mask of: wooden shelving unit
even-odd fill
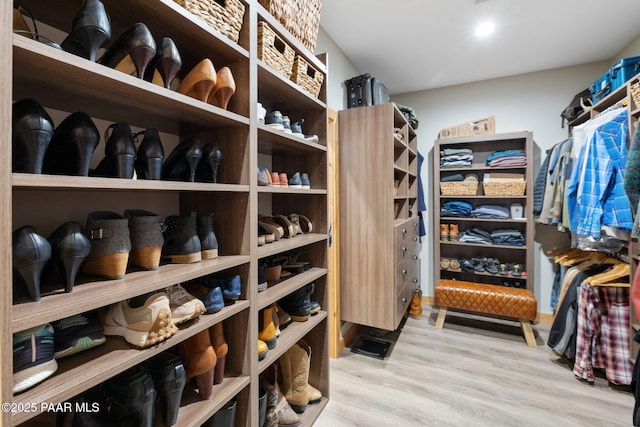
[[[257,58],[258,21],[265,21],[300,55],[327,76],[326,57],[315,57],[255,0],[244,0],[245,14],[239,41],[234,42],[170,0],[111,0],[103,2],[112,22],[112,41],[135,22],[144,22],[157,40],[170,36],[179,48],[183,64],[178,79],[184,77],[202,58],[209,57],[217,69],[228,65],[238,88],[225,110],[12,33],[12,10],[10,2],[0,5],[3,36],[0,42],[1,65],[0,150],[6,166],[1,169],[0,233],[6,244],[0,249],[2,294],[0,364],[2,401],[7,403],[62,402],[89,389],[222,321],[229,348],[224,381],[215,387],[213,399],[204,401],[188,389],[184,393],[177,426],[201,425],[233,397],[238,401],[236,426],[257,426],[259,374],[302,338],[313,348],[309,382],[323,393],[323,399],[301,414],[302,426],[311,426],[329,400],[329,379],[326,311],[283,330],[277,345],[262,362],[257,359],[258,310],[311,282],[315,284],[313,299],[324,307],[328,304],[327,285],[327,113],[325,84],[317,99]],[[61,223],[74,220],[84,225],[89,211],[106,210],[122,213],[126,209],[146,209],[164,216],[214,213],[214,227],[220,246],[220,257],[193,264],[164,264],[156,271],[128,271],[123,279],[105,280],[81,276],[69,295],[60,289],[43,287],[40,302],[28,301],[21,289],[12,288],[11,233],[20,226],[33,224],[45,238]],[[216,143],[224,154],[216,184],[39,175],[11,173],[11,103],[27,97],[36,99],[52,116],[56,124],[73,111],[85,111],[93,118],[101,134],[109,123],[126,122],[136,131],[154,127],[160,132],[166,157],[179,142],[190,135]],[[242,276],[241,299],[216,314],[206,315],[180,326],[178,333],[161,344],[139,351],[118,337],[108,337],[106,344],[59,361],[59,368],[53,376],[19,395],[12,395],[12,333],[88,311],[101,309],[113,303],[211,274]],[[258,215],[302,213],[313,222],[313,232],[260,247],[256,245]],[[263,293],[257,291],[258,262],[269,256],[295,254],[302,250],[312,269],[276,284]],[[82,0],[61,0],[54,6],[37,0],[20,0],[42,26],[67,33]],[[303,132],[318,135],[318,142],[309,142],[258,123],[256,107],[257,101],[270,111],[278,109],[295,121],[304,119]],[[309,174],[312,190],[258,186],[256,176],[258,166],[292,175],[296,170]],[[50,414],[2,412],[0,425],[56,425]],[[103,158],[105,140],[101,141],[92,158],[92,168]]]
[[[417,203],[418,191],[417,168],[417,135],[393,103],[344,110],[339,112],[340,154],[340,196],[342,200],[340,216],[341,234],[341,320],[388,330],[396,330],[408,307],[415,289],[420,287],[420,247]],[[394,129],[403,136],[395,136]]]
[[[434,206],[433,205],[434,231],[438,236],[434,238],[434,283],[440,279],[451,279],[501,285],[506,282],[511,286],[520,286],[534,292],[534,219],[531,210],[533,199],[533,141],[531,132],[511,133],[440,139],[434,142],[433,182]],[[456,224],[461,232],[474,227],[478,227],[490,232],[494,230],[507,228],[519,230],[525,236],[525,246],[515,246],[439,240],[440,224]],[[511,203],[520,203],[523,207],[524,219],[500,219],[461,217],[441,217],[441,207],[450,200],[459,200],[468,202],[474,207],[483,204],[503,205],[508,208]],[[501,275],[484,272],[469,273],[440,267],[440,262],[443,257],[449,260],[474,257],[492,257],[509,264],[516,263],[522,264],[527,272],[526,276]],[[482,183],[483,174],[492,172],[512,172],[524,175],[527,183],[524,195],[520,196],[503,195],[497,196],[489,196],[484,194]],[[463,174],[474,173],[479,176],[478,190],[476,194],[459,196],[441,195],[440,182],[442,177],[458,173]],[[492,152],[511,149],[524,150],[527,160],[526,166],[508,167],[490,167],[484,164],[486,159]],[[472,150],[473,159],[471,167],[441,168],[440,163],[440,151],[446,148],[467,148]]]

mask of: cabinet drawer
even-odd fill
[[[410,304],[415,288],[409,285],[402,288],[402,290],[397,294],[395,304],[395,326],[398,326]]]
[[[413,252],[410,247],[403,243],[399,244],[401,245],[396,245],[394,248],[394,260],[396,265],[403,261],[411,258],[411,253]]]
[[[408,276],[409,271],[403,262],[395,266],[394,281],[394,291],[396,295],[404,286]]]
[[[407,221],[406,223],[399,224],[401,225],[394,226],[394,244],[397,246],[402,244],[406,241],[411,230],[409,230]]]

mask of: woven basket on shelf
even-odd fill
[[[291,79],[292,81],[306,90],[314,97],[318,97],[324,78],[323,73],[317,70],[312,66],[303,58],[299,55],[296,55],[293,66]]]
[[[483,184],[484,194],[488,196],[521,196],[525,194],[526,185],[526,181],[508,181],[496,182],[484,181]]]
[[[263,61],[272,68],[287,79],[291,77],[295,54],[294,50],[277,34],[266,23],[261,21],[258,25],[258,58]]]
[[[222,0],[224,7],[215,0],[173,0],[178,4],[210,25],[233,41],[237,43],[244,18],[245,6],[240,0]]]
[[[260,4],[273,16],[296,38],[308,49],[313,53],[317,40],[320,19],[321,0],[260,0]]]
[[[446,196],[472,196],[477,195],[478,187],[478,181],[464,181],[460,182],[456,181],[454,182],[439,182],[440,187],[441,195]]]
[[[631,85],[631,93],[633,100],[635,104],[635,108],[636,108],[640,107],[640,81],[639,81]]]

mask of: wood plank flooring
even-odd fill
[[[632,426],[633,395],[628,389],[609,386],[605,378],[596,378],[595,384],[591,385],[576,379],[566,361],[555,354],[545,345],[550,325],[538,324],[533,326],[536,336],[537,348],[528,347],[522,337],[518,323],[450,312],[441,331],[434,327],[438,309],[425,305],[421,319],[408,319],[389,356],[384,361],[353,353],[348,348],[336,359],[330,361],[330,402],[314,425],[318,427],[361,426],[555,426],[559,427],[612,426]]]

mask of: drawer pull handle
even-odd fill
[[[403,235],[406,234],[407,230],[404,228],[403,227],[402,232]]]
[[[404,254],[407,250],[406,246],[402,246],[402,251]]]
[[[416,236],[414,236],[413,239],[416,243],[418,241],[418,237]]]
[[[405,304],[407,303],[407,300],[404,296],[402,299],[402,303]]]
[[[414,259],[412,260],[417,260],[418,258],[417,254],[416,256],[415,254],[412,258]]]
[[[406,275],[407,271],[406,269],[402,269],[401,272],[402,275]]]
[[[413,283],[418,283],[418,279],[416,278],[414,278],[413,281]]]

